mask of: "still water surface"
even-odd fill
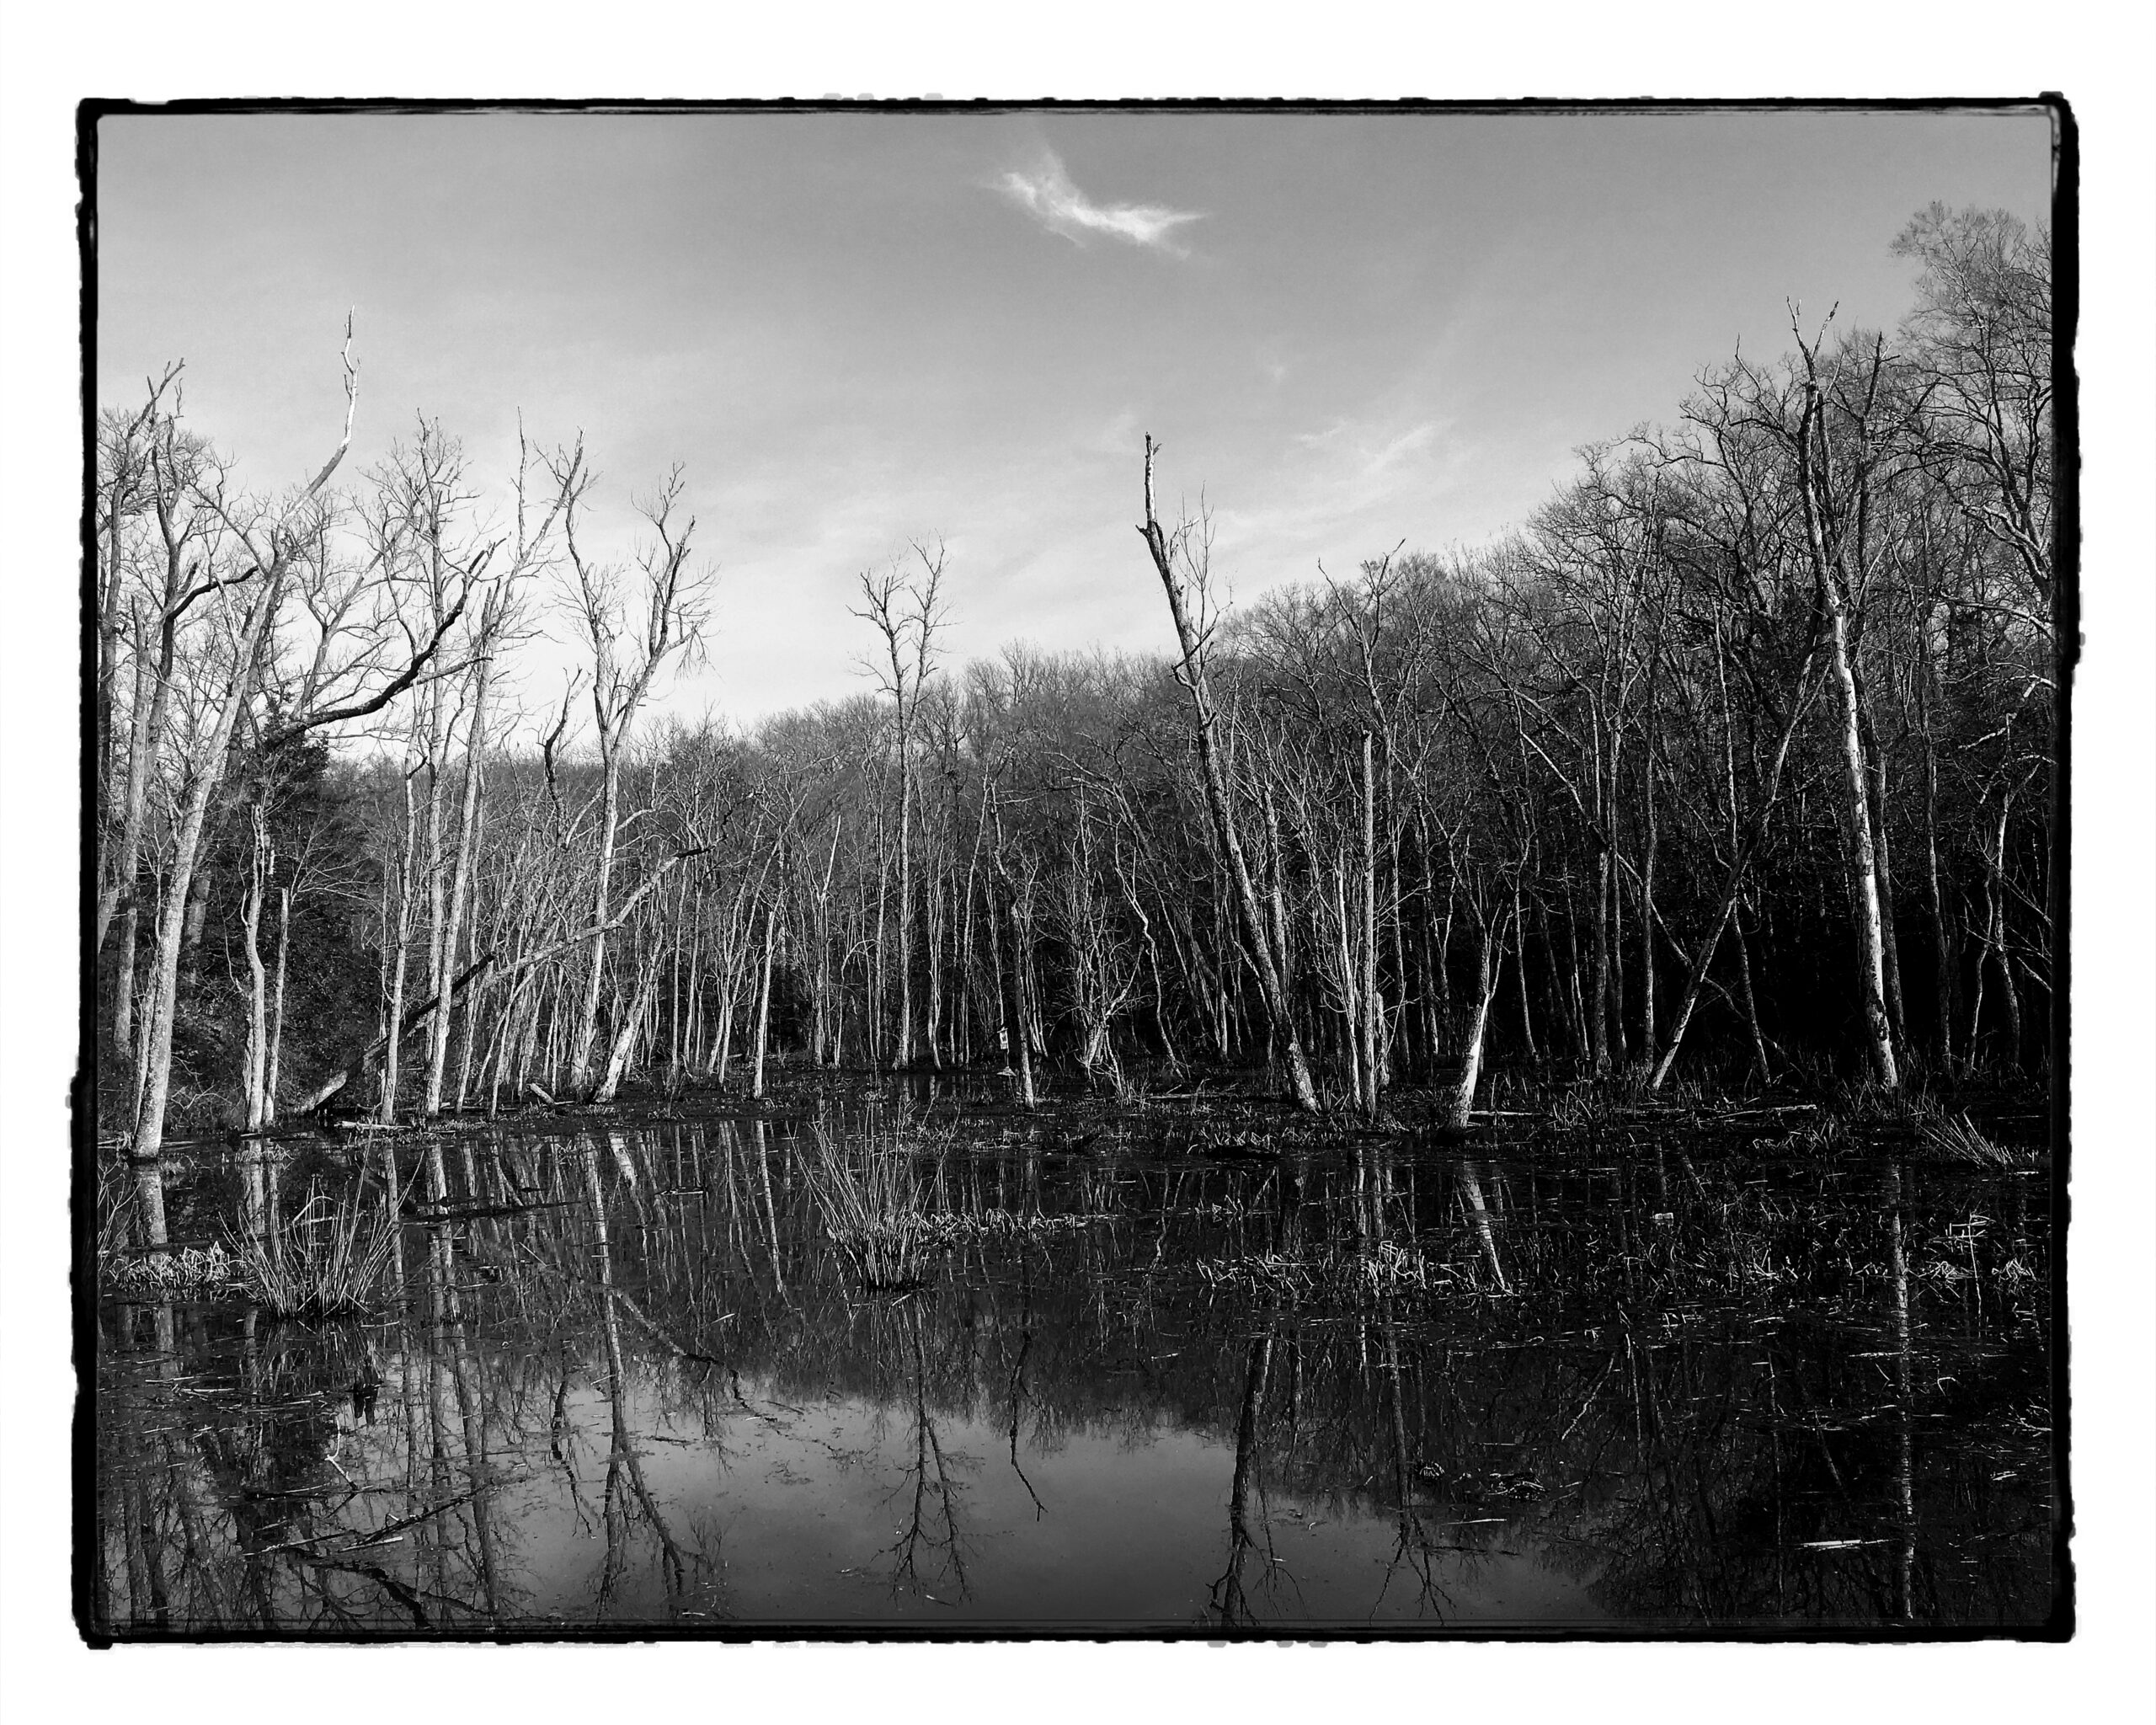
[[[237,1302],[103,1306],[97,1318],[93,1610],[109,1633],[414,1637],[587,1630],[750,1634],[776,1629],[1134,1631],[2031,1629],[2055,1599],[2043,1178],[1906,1166],[1879,1153],[1796,1156],[1724,1132],[1452,1149],[1382,1140],[1280,1152],[1242,1142],[1198,1156],[1171,1127],[1123,1124],[1086,1135],[988,1114],[902,1132],[892,1103],[787,1116],[467,1133],[442,1141],[443,1200],[398,1226],[398,1295],[374,1319],[281,1322]],[[868,1289],[817,1199],[814,1156],[893,1153],[934,1229],[910,1288]],[[387,1207],[392,1188],[428,1190],[425,1152],[408,1142],[279,1171],[286,1210],[312,1178],[340,1203]],[[227,1214],[232,1172],[210,1162],[176,1184],[175,1214]]]

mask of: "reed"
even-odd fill
[[[1919,1146],[1930,1159],[1980,1168],[2006,1169],[2030,1166],[2038,1159],[2033,1151],[2018,1151],[1999,1145],[1977,1129],[1966,1114],[1956,1116],[1939,1115],[1922,1119],[1918,1129]]]
[[[911,1153],[899,1143],[867,1145],[849,1156],[819,1127],[811,1129],[800,1165],[828,1233],[871,1291],[897,1291],[921,1284],[928,1243],[922,1228],[922,1195],[914,1172]]]
[[[390,1264],[394,1247],[393,1223],[379,1213],[353,1203],[334,1207],[311,1183],[307,1203],[275,1232],[265,1237],[236,1239],[230,1248],[246,1290],[256,1303],[276,1316],[312,1318],[365,1314],[378,1308],[380,1288]]]

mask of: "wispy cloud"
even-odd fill
[[[1011,171],[1003,175],[998,188],[1046,227],[1081,244],[1088,234],[1102,233],[1136,245],[1180,255],[1183,251],[1171,238],[1179,227],[1202,218],[1200,213],[1180,211],[1157,205],[1097,203],[1076,187],[1057,156],[1045,152],[1040,164],[1030,172]]]
[[[1337,567],[1382,551],[1404,536],[1414,547],[1433,548],[1442,542],[1469,454],[1452,421],[1373,405],[1369,411],[1289,436],[1279,467],[1246,489],[1265,501],[1222,506],[1214,518],[1222,556],[1239,562],[1250,594],[1260,593],[1280,579],[1309,579],[1321,558]]]
[[[1438,424],[1428,420],[1395,432],[1342,419],[1317,431],[1295,434],[1292,440],[1298,446],[1335,458],[1344,465],[1341,477],[1361,483],[1376,480],[1406,458],[1428,450],[1440,431]]]
[[[1393,437],[1366,457],[1363,471],[1364,477],[1373,478],[1388,471],[1409,457],[1419,454],[1428,449],[1439,430],[1435,423],[1426,422],[1414,426]]]

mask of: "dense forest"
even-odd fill
[[[179,366],[99,418],[90,476],[96,1117],[142,1160],[182,1130],[257,1130],[318,1109],[392,1121],[544,1097],[608,1102],[628,1082],[763,1092],[774,1066],[1006,1070],[1026,1103],[1058,1078],[1123,1093],[1194,1067],[1263,1066],[1299,1107],[1383,1117],[1404,1090],[1462,1119],[1499,1071],[1662,1088],[1838,1076],[1886,1088],[2047,1071],[2056,1027],[2058,544],[2050,240],[2005,214],[1931,208],[1894,242],[1916,275],[1913,309],[1891,333],[1792,318],[1786,355],[1708,364],[1669,419],[1586,448],[1543,508],[1497,543],[1438,552],[1400,546],[1230,610],[1207,519],[1157,513],[1155,497],[1203,478],[1203,451],[1132,450],[1129,590],[1166,611],[1158,657],[1026,647],[954,664],[946,622],[967,572],[931,540],[861,575],[850,630],[877,675],[858,697],[734,729],[665,718],[663,697],[723,617],[723,526],[698,521],[681,471],[645,495],[633,553],[594,545],[595,462],[579,442],[518,449],[510,489],[484,494],[454,435],[428,420],[369,473],[344,463],[362,395],[348,343],[344,435],[311,482],[274,499],[245,493],[220,448],[187,425]],[[517,667],[542,630],[574,643],[577,669],[547,690]]]

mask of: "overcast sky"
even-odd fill
[[[1573,447],[1673,414],[1694,373],[1736,350],[1770,355],[1787,346],[1786,298],[1848,324],[1891,325],[1908,304],[1913,270],[1888,250],[1903,223],[1929,200],[2003,206],[2035,222],[2048,210],[2050,128],[2045,115],[1841,114],[1238,115],[1171,114],[734,115],[124,117],[99,126],[97,360],[102,402],[117,406],[166,360],[185,358],[189,417],[267,488],[302,478],[332,446],[341,413],[336,351],[349,307],[363,374],[352,468],[373,463],[424,413],[462,439],[483,473],[506,470],[519,413],[536,442],[584,436],[603,478],[598,526],[627,547],[630,499],[679,462],[718,583],[710,664],[664,702],[742,718],[860,689],[867,627],[846,615],[857,573],[904,555],[909,537],[942,537],[959,657],[1013,640],[1159,649],[1169,624],[1138,537],[1141,435],[1161,440],[1164,502],[1203,494],[1217,513],[1216,563],[1240,597],[1390,549],[1476,542],[1524,518],[1571,469]]]

